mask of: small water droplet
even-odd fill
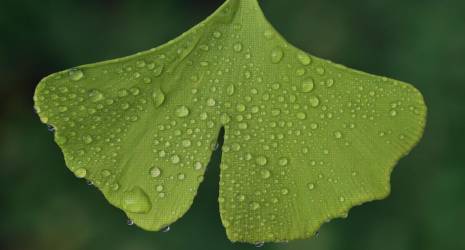
[[[298,54],[297,52],[297,57],[300,63],[304,65],[309,65],[311,62],[311,58],[307,54],[303,52],[299,52]]]
[[[338,131],[334,132],[334,134],[335,138],[339,139],[342,138],[342,133],[339,131]]]
[[[267,164],[267,158],[263,156],[258,156],[256,159],[256,163],[261,166],[263,166]]]
[[[243,47],[242,43],[238,42],[239,43],[234,44],[233,48],[234,46],[234,51],[237,52],[241,52],[243,48]]]
[[[170,226],[168,226],[163,229],[162,230],[163,233],[166,233],[170,231],[171,230]]]
[[[155,178],[160,176],[161,174],[161,169],[157,168],[158,167],[154,167],[150,169],[150,175]]]
[[[89,96],[92,102],[98,102],[104,99],[104,96],[100,91],[96,90],[92,90],[91,92],[90,90]]]
[[[315,188],[315,184],[311,183],[310,183],[307,185],[309,190],[313,190]]]
[[[253,245],[258,248],[259,248],[263,247],[265,243],[263,242],[258,242]]]
[[[216,105],[216,103],[215,99],[212,98],[208,98],[207,101],[207,106],[212,107]]]
[[[289,193],[289,190],[285,188],[281,190],[281,194],[286,195]]]
[[[260,208],[260,204],[257,202],[252,202],[250,205],[250,206],[252,210],[256,210]]]
[[[271,176],[271,172],[270,171],[266,169],[262,169],[260,172],[261,176],[263,179],[267,179]]]
[[[175,111],[176,116],[181,117],[186,117],[188,116],[190,112],[188,108],[185,106],[182,106],[178,107]]]
[[[93,140],[92,136],[88,135],[86,135],[82,137],[83,140],[85,144],[89,144],[93,142]]]
[[[272,49],[271,54],[271,59],[272,63],[276,63],[275,64],[279,63],[282,59],[284,55],[284,54],[283,50],[279,47],[275,47],[277,48]]]
[[[297,118],[301,120],[305,120],[307,116],[306,113],[302,112],[298,112],[300,113],[297,113]]]
[[[312,107],[318,107],[320,102],[319,98],[315,96],[311,96],[309,99],[309,102]]]
[[[78,69],[71,69],[69,72],[69,76],[71,80],[76,81],[77,81],[81,80],[84,76],[84,74],[82,70]]]
[[[82,178],[86,177],[87,173],[87,170],[84,168],[80,168],[78,169],[74,172],[74,173],[77,178]]]
[[[180,157],[177,155],[173,155],[171,158],[171,162],[174,164],[176,164],[180,162]]]
[[[288,159],[283,157],[284,158],[280,158],[278,162],[279,165],[282,166],[286,166],[288,163]]]
[[[128,226],[133,226],[134,225],[134,221],[130,219],[129,220],[128,218],[126,222]]]
[[[155,107],[159,107],[163,104],[165,100],[165,96],[162,90],[160,89],[156,89],[153,93],[152,95]]]

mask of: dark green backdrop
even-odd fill
[[[145,232],[134,226],[127,226],[124,214],[108,204],[98,191],[73,175],[64,165],[62,155],[45,126],[41,124],[32,109],[33,90],[40,79],[53,72],[79,65],[127,55],[162,44],[203,19],[221,4],[223,0],[147,0],[143,1],[89,0],[74,1],[0,0],[0,249],[11,250],[76,250],[80,249],[99,250],[242,249],[255,249],[252,245],[230,244],[220,223],[217,203],[218,181],[218,156],[209,166],[207,177],[191,210],[166,233]],[[283,244],[267,244],[262,249],[323,250],[340,250],[465,249],[465,153],[465,1],[393,0],[362,0],[358,1],[316,0],[261,0],[263,7],[268,17],[290,42],[311,53],[358,69],[411,82],[423,92],[429,107],[429,119],[424,138],[411,154],[400,162],[392,177],[392,195],[386,200],[371,203],[352,209],[348,219],[334,221],[323,226],[317,238]]]

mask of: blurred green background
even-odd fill
[[[0,250],[45,250],[112,249],[116,250],[225,249],[256,249],[251,245],[229,243],[220,222],[217,202],[218,184],[218,154],[214,157],[192,209],[166,233],[145,232],[134,226],[127,226],[124,214],[110,205],[95,188],[76,178],[66,169],[61,153],[44,125],[40,123],[32,108],[32,97],[35,86],[41,78],[51,73],[78,65],[124,56],[154,47],[168,41],[206,17],[221,4],[223,0],[136,0],[88,0],[74,1],[0,0]],[[351,211],[348,219],[334,221],[323,226],[317,238],[280,244],[267,244],[261,249],[320,250],[338,250],[465,249],[465,71],[465,1],[383,0],[340,1],[334,0],[261,0],[267,17],[290,42],[313,54],[354,68],[411,82],[422,91],[429,106],[429,119],[424,138],[409,156],[401,160],[392,176],[392,194],[388,199],[366,204]]]

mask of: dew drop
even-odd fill
[[[159,107],[163,104],[165,100],[165,96],[162,90],[161,89],[157,89],[153,92],[152,96],[154,103],[155,107]]]
[[[309,102],[312,107],[318,107],[320,102],[319,98],[315,96],[311,96],[309,99]]]
[[[126,222],[128,226],[133,226],[134,225],[134,221],[130,219],[127,219],[127,222]]]
[[[234,51],[237,52],[241,52],[243,48],[243,47],[242,43],[241,43],[237,42],[239,43],[234,44],[233,48],[234,46]]]
[[[289,193],[289,190],[285,188],[281,190],[281,194],[286,195]]]
[[[161,76],[163,72],[164,68],[164,65],[162,64],[157,64],[153,70],[154,76],[157,77]]]
[[[259,248],[263,247],[265,243],[263,242],[258,242],[253,245],[258,248]]]
[[[306,93],[311,92],[314,88],[314,82],[312,78],[308,78],[304,80],[302,84],[302,92]]]
[[[307,186],[309,190],[313,190],[315,188],[315,184],[311,183],[310,182]]]
[[[266,169],[262,169],[260,172],[261,176],[263,179],[267,179],[271,176],[271,172],[270,171]]]
[[[288,163],[288,159],[283,157],[284,158],[281,158],[278,160],[278,164],[281,166],[286,166]]]
[[[181,117],[186,117],[188,116],[190,112],[188,108],[185,106],[182,106],[178,107],[175,111],[176,116]]]
[[[150,211],[152,205],[147,195],[141,188],[136,186],[132,190],[124,192],[123,197],[123,209],[129,211],[127,212],[136,213],[146,213]]]
[[[171,158],[171,162],[174,164],[176,164],[180,162],[180,157],[177,155],[173,155]]]
[[[83,74],[82,70],[78,69],[71,69],[69,72],[69,76],[71,80],[75,81],[79,81],[80,80],[84,77],[84,72]]]
[[[297,58],[301,64],[305,65],[309,65],[311,63],[311,59],[306,53],[300,52],[297,54]]]
[[[234,85],[231,84],[230,86],[229,84],[226,90],[226,91],[229,96],[233,95],[235,90]]]
[[[298,112],[300,113],[297,113],[297,118],[301,120],[305,120],[307,116],[306,113],[302,112]]]
[[[338,131],[334,132],[334,134],[335,138],[339,139],[342,138],[342,133],[339,131]]]
[[[258,156],[256,159],[256,163],[261,166],[263,166],[267,164],[267,158],[263,156]]]
[[[77,178],[82,178],[86,177],[87,173],[87,170],[84,168],[80,168],[78,169],[74,172],[74,173]]]
[[[272,63],[276,63],[275,64],[279,63],[282,59],[284,55],[284,53],[282,49],[278,47],[274,48],[271,52],[271,59]]]
[[[263,247],[265,243],[263,242],[258,242],[253,245],[258,248],[259,248]]]
[[[215,99],[212,98],[208,98],[207,101],[207,106],[212,107],[216,105],[216,103]]]
[[[170,226],[168,226],[163,229],[162,230],[163,233],[166,233],[170,231],[171,230]]]
[[[153,178],[157,178],[157,177],[161,176],[161,169],[158,168],[158,167],[154,167],[150,169],[150,174]]]
[[[92,136],[88,135],[86,135],[82,137],[83,140],[85,144],[89,144],[93,142],[93,140]]]
[[[250,206],[252,210],[256,210],[260,208],[260,204],[257,202],[252,202],[250,205]]]

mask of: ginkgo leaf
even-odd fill
[[[55,128],[55,140],[63,151],[67,167],[78,177],[90,180],[101,190],[110,203],[121,209],[142,229],[157,231],[169,225],[181,217],[191,206],[222,127],[225,131],[222,159],[219,202],[221,218],[230,240],[244,242],[278,242],[309,237],[315,234],[321,224],[333,218],[346,216],[350,208],[365,202],[386,197],[390,189],[389,180],[392,169],[398,160],[409,152],[421,137],[425,124],[426,108],[421,94],[409,84],[356,71],[307,54],[286,42],[266,20],[256,0],[228,0],[209,18],[174,40],[157,48],[128,57],[79,67],[50,75],[41,81],[34,96],[35,106],[42,121]]]

